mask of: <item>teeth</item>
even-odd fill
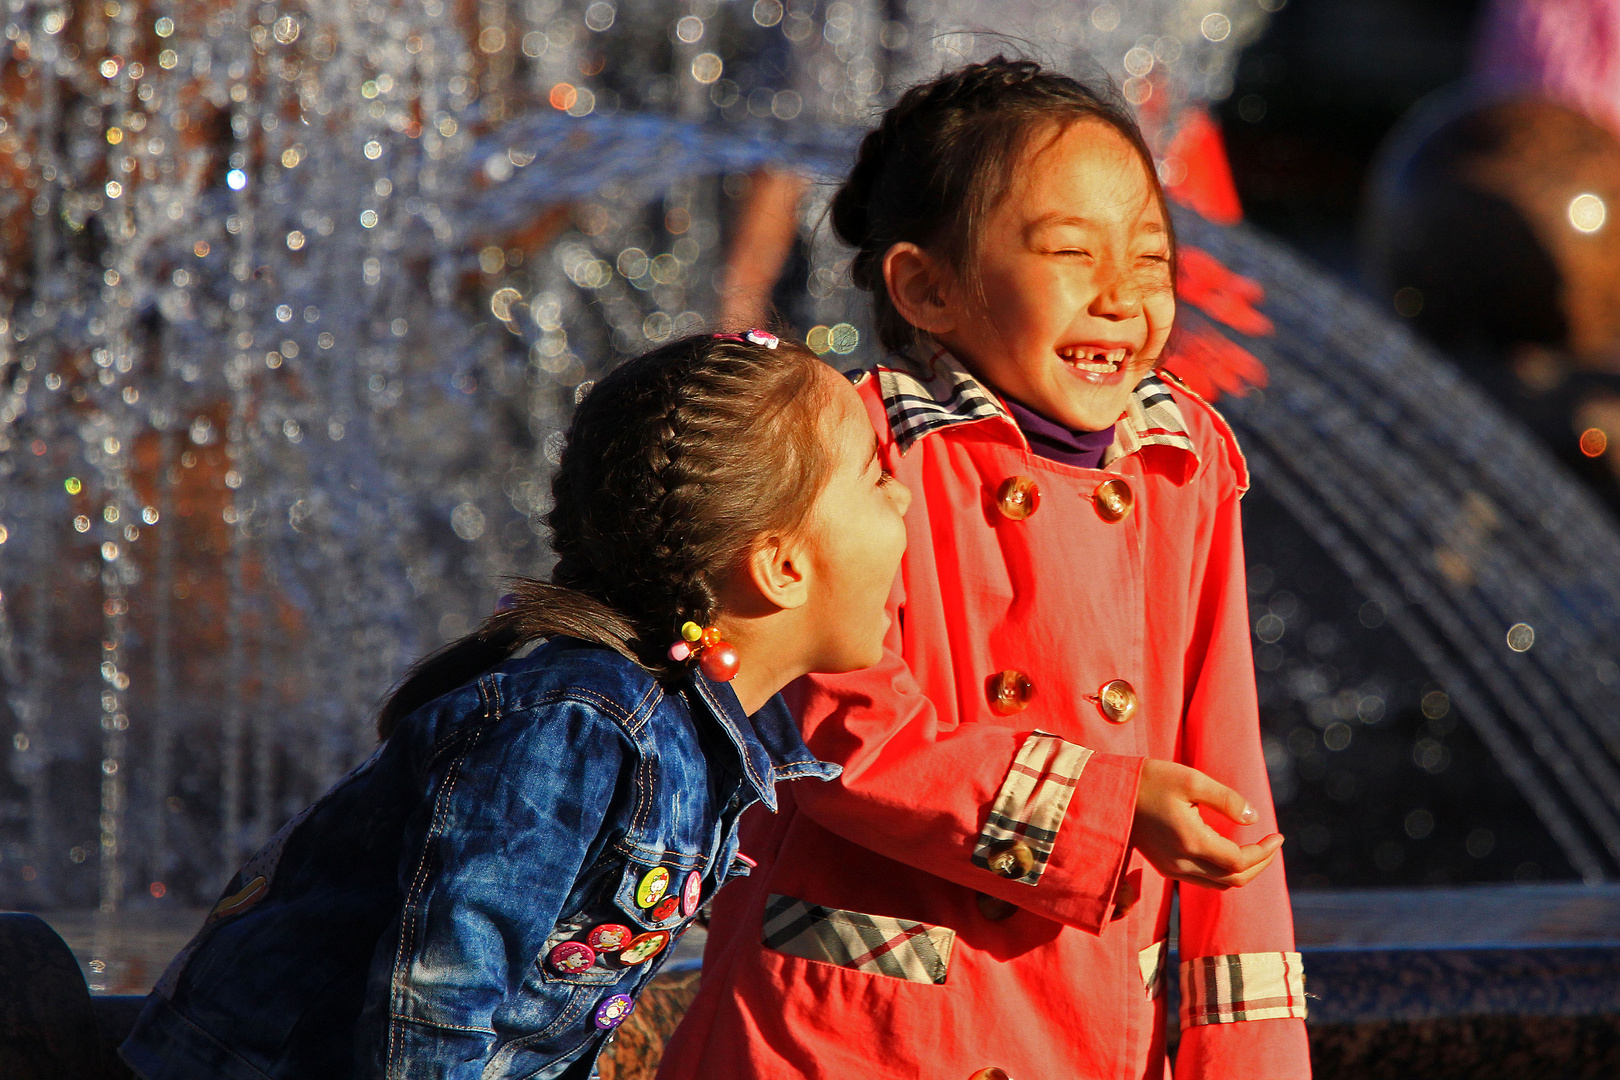
[[[1128,350],[1123,347],[1110,350],[1081,352],[1070,350],[1061,351],[1060,355],[1065,362],[1079,370],[1101,374],[1116,372],[1126,357]]]

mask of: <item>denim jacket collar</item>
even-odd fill
[[[778,807],[775,786],[777,781],[805,778],[832,780],[841,774],[841,766],[819,760],[809,751],[781,694],[774,695],[751,717],[745,713],[734,691],[728,683],[713,682],[695,671],[689,678],[697,699],[731,739],[739,754],[745,777],[759,799],[774,813]]]

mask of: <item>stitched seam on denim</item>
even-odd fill
[[[655,681],[633,708],[630,715],[626,720],[626,727],[633,733],[639,733],[655,710],[658,703],[662,698],[662,687]]]
[[[564,1051],[551,1061],[543,1063],[536,1069],[514,1080],[534,1080],[543,1072],[555,1065],[557,1061],[571,1054],[575,1054],[588,1046],[594,1041],[613,1034],[613,1031],[597,1031],[592,1033],[574,1047]],[[591,1075],[593,1079],[599,1077],[599,1073],[593,1071]]]
[[[587,993],[583,985],[577,984],[569,1003],[551,1024],[537,1032],[522,1036],[500,1046],[496,1052],[497,1055],[510,1051],[514,1052],[523,1048],[554,1033],[589,1012],[592,1001],[583,999],[594,999],[599,992]],[[576,1006],[581,1004],[585,1007],[576,1011]]]
[[[638,780],[636,784],[637,804],[632,820],[632,827],[639,832],[651,810],[653,800],[652,785],[652,756],[642,753],[637,768]],[[648,715],[662,699],[661,687],[655,683],[637,706],[632,721],[653,694],[658,691],[659,696],[649,708]],[[636,738],[646,726],[645,721],[626,723],[626,730],[632,737],[631,741],[639,751],[640,745]],[[640,777],[643,770],[647,773],[647,782],[641,782]]]
[[[451,765],[443,788],[436,802],[434,816],[424,843],[420,861],[405,901],[405,911],[410,912],[420,897],[420,891],[425,884],[433,839],[438,836],[448,809],[448,802],[459,779],[460,765],[466,759],[464,754]],[[400,942],[390,989],[391,1004],[395,995],[403,991],[402,967],[414,946],[416,923],[425,913],[416,911],[415,916],[402,926]],[[389,1055],[386,1072],[391,1076],[402,1075],[396,1072],[397,1024],[390,1022]],[[468,741],[468,750],[482,732],[481,729],[473,731]]]
[[[476,730],[470,725],[458,725],[453,731],[443,737],[429,749],[428,756],[424,764],[423,773],[431,772],[433,768],[441,759],[457,750],[466,741],[475,736]]]
[[[461,1025],[409,1016],[397,1013],[391,1013],[391,1019],[396,1021],[447,1030],[461,1031],[473,1033],[493,1035],[497,1034],[494,1029],[474,1026]]]
[[[638,833],[644,826],[653,804],[653,789],[656,779],[652,757],[643,754],[636,768],[638,799],[637,808],[632,821],[632,829]]]
[[[766,790],[765,781],[758,776],[754,769],[745,748],[738,748],[743,751],[739,755],[745,769],[759,790]],[[725,712],[722,706],[711,697],[706,687],[699,680],[694,679],[693,684],[701,695],[716,712],[720,716],[724,716]]]
[[[777,780],[794,779],[808,775],[819,776],[821,771],[819,767],[828,763],[819,761],[813,762],[807,762],[791,763],[787,765],[774,767],[774,775]]]
[[[458,725],[429,748],[425,771],[430,771],[435,764],[448,753],[452,752],[466,740],[475,736],[478,725]],[[492,680],[487,676],[479,678],[475,683],[475,691],[478,695],[481,713],[486,721],[490,720],[491,704],[488,696],[486,683]],[[498,706],[494,718],[499,719]]]
[[[486,674],[480,681],[480,693],[485,701],[485,717],[492,724],[499,723],[504,717],[500,692],[499,683],[493,676]]]
[[[511,703],[510,711],[525,711],[566,700],[573,700],[599,709],[627,728],[631,717],[617,701],[589,688],[570,686],[551,690],[531,700],[517,700]]]
[[[665,849],[660,852],[627,843],[623,839],[613,842],[612,848],[634,861],[651,861],[666,865],[671,865],[680,869],[703,870],[709,866],[706,857],[700,854],[687,856]],[[687,858],[695,860],[688,864]]]

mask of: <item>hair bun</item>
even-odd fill
[[[888,115],[884,122],[865,136],[860,143],[855,164],[831,201],[829,211],[834,231],[843,242],[856,250],[857,254],[851,265],[852,278],[858,287],[871,290],[878,280],[869,209],[874,188],[887,162],[892,130]]]
[[[1126,106],[1109,91],[1091,87],[1060,73],[1045,71],[1036,62],[997,56],[983,63],[968,65],[906,90],[883,117],[880,125],[862,140],[852,170],[831,201],[829,212],[836,235],[856,251],[849,268],[853,284],[873,294],[878,335],[885,348],[897,353],[917,342],[920,332],[904,320],[888,295],[882,272],[883,259],[893,244],[941,245],[942,252],[963,266],[972,259],[975,229],[1009,177],[1023,138],[1039,124],[1088,118],[1108,123],[1130,142],[1157,187],[1152,155]]]

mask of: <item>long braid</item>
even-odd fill
[[[705,335],[677,341],[622,365],[599,382],[576,412],[553,484],[553,506],[546,519],[557,558],[550,584],[522,578],[510,583],[513,606],[490,617],[473,633],[414,665],[382,710],[378,729],[385,738],[401,717],[504,660],[526,641],[565,635],[606,645],[663,676],[676,673],[665,652],[682,620],[707,625],[720,613],[718,590],[761,534],[798,529],[831,469],[818,437],[823,365],[807,349],[784,342],[777,349]]]

